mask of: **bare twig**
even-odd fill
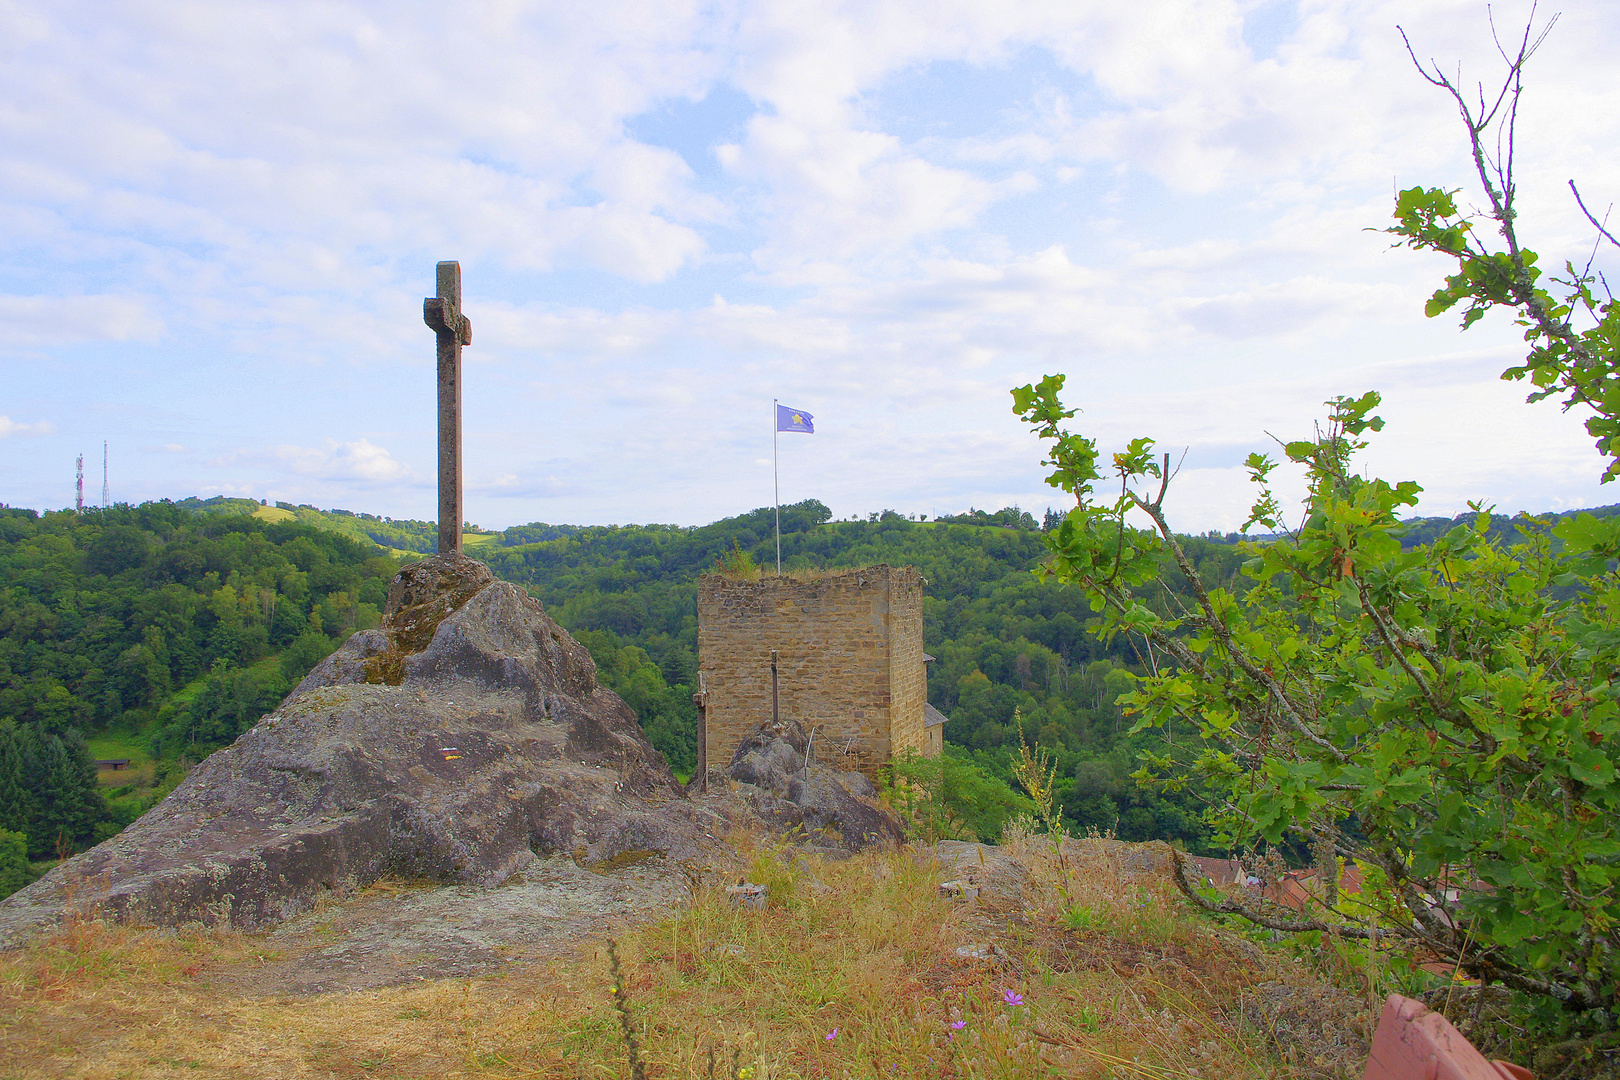
[[[1607,211],[1603,222],[1599,221],[1586,206],[1573,178],[1568,184],[1583,214],[1603,238],[1607,239],[1610,243],[1620,247],[1620,241],[1604,227],[1608,217]]]
[[[1219,902],[1209,900],[1193,888],[1186,875],[1186,854],[1177,848],[1171,845],[1173,868],[1172,878],[1179,891],[1199,908],[1213,914],[1235,914],[1254,924],[1285,933],[1316,931],[1331,931],[1341,936],[1363,939],[1373,935],[1381,940],[1393,936],[1393,931],[1371,929],[1364,927],[1331,925],[1314,918],[1290,919],[1268,914],[1229,896]]]
[[[1497,41],[1498,48],[1509,68],[1494,102],[1487,105],[1482,86],[1476,109],[1451,78],[1443,74],[1432,59],[1427,66],[1418,59],[1404,29],[1398,28],[1415,67],[1423,78],[1452,97],[1469,132],[1470,147],[1477,173],[1491,206],[1490,214],[1503,238],[1512,269],[1504,282],[1515,304],[1528,316],[1536,331],[1567,349],[1574,359],[1569,372],[1562,375],[1558,384],[1573,400],[1599,409],[1597,389],[1584,384],[1579,373],[1595,370],[1595,359],[1586,343],[1567,321],[1555,317],[1536,288],[1516,235],[1512,164],[1517,102],[1523,90],[1522,73],[1524,66],[1545,40],[1559,17],[1555,14],[1536,35],[1533,28],[1534,7],[1516,55],[1510,57]],[[1499,150],[1494,160],[1486,153],[1483,138],[1505,104],[1508,110],[1503,132],[1499,133]],[[1472,258],[1487,254],[1470,248],[1464,253]]]

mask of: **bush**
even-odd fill
[[[329,637],[317,631],[305,631],[293,640],[283,651],[278,659],[279,670],[282,678],[289,688],[295,686],[318,664],[333,652],[337,646]]]
[[[1196,781],[1210,794],[1209,816],[1232,844],[1313,848],[1335,881],[1339,859],[1354,859],[1368,871],[1368,887],[1353,906],[1327,898],[1319,912],[1281,918],[1231,898],[1216,904],[1181,883],[1189,900],[1275,928],[1401,941],[1487,982],[1558,1003],[1596,1029],[1613,1029],[1620,979],[1620,717],[1620,524],[1584,513],[1552,527],[1521,521],[1522,541],[1507,546],[1492,536],[1487,511],[1426,544],[1403,548],[1402,510],[1417,504],[1420,486],[1359,475],[1354,458],[1381,427],[1376,393],[1332,399],[1329,423],[1283,450],[1309,476],[1304,522],[1290,530],[1266,482],[1276,463],[1256,453],[1247,462],[1259,494],[1248,521],[1276,538],[1246,545],[1248,592],[1209,587],[1166,522],[1164,505],[1172,474],[1148,438],[1133,440],[1104,477],[1095,441],[1062,429],[1061,375],[1014,390],[1015,408],[1050,444],[1051,484],[1074,494],[1078,504],[1046,538],[1054,557],[1048,572],[1084,587],[1107,635],[1140,635],[1164,660],[1125,700],[1143,727],[1197,732],[1191,756],[1147,753],[1139,778],[1174,789]],[[1593,299],[1593,279],[1567,263],[1567,296],[1557,300],[1538,285],[1537,257],[1516,242],[1513,177],[1489,166],[1481,135],[1489,126],[1443,76],[1424,72],[1462,106],[1502,250],[1490,251],[1446,191],[1413,189],[1399,193],[1394,232],[1412,246],[1456,257],[1460,269],[1428,303],[1431,316],[1466,300],[1465,328],[1495,306],[1513,310],[1533,347],[1526,363],[1505,373],[1592,410],[1587,426],[1610,461],[1605,480],[1620,475],[1620,305]],[[1183,613],[1153,610],[1163,559],[1171,560],[1195,602]],[[1532,49],[1528,32],[1503,88],[1505,139],[1510,142],[1521,67]],[[1580,314],[1593,325],[1578,332],[1569,321]],[[1143,514],[1151,529],[1126,523]]]
[[[0,899],[28,885],[33,879],[28,858],[28,837],[20,832],[0,830]]]
[[[230,668],[224,661],[217,661],[202,689],[153,737],[151,745],[153,754],[171,757],[184,753],[202,752],[228,745],[265,715],[277,707],[289,689],[286,681],[278,675]]]
[[[908,822],[908,831],[916,838],[930,843],[940,839],[976,839],[987,844],[998,841],[1005,823],[1016,815],[1033,813],[1034,803],[972,761],[959,748],[947,743],[944,754],[929,759],[908,748],[888,766],[884,795],[892,807]]]

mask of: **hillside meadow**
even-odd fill
[[[1017,836],[1010,847],[1031,875],[1022,890],[979,904],[941,898],[938,872],[912,848],[868,852],[837,863],[796,855],[761,838],[740,841],[737,870],[771,886],[771,904],[762,912],[733,907],[721,887],[731,870],[694,871],[691,902],[673,916],[585,942],[565,957],[510,964],[496,973],[333,995],[291,996],[251,980],[270,946],[264,936],[195,928],[168,935],[79,918],[25,952],[0,957],[6,1077],[206,1077],[693,1077],[756,1080],[821,1077],[1092,1077],[1193,1078],[1335,1077],[1359,1073],[1372,1011],[1369,998],[1387,988],[1383,973],[1367,980],[1358,951],[1296,950],[1255,943],[1188,911],[1165,882],[1135,881],[1109,856],[1059,859],[1047,839]],[[384,881],[373,890],[420,889],[415,883]]]

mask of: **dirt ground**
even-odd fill
[[[385,880],[347,894],[333,894],[314,909],[266,933],[250,935],[248,952],[201,974],[215,991],[247,997],[287,997],[376,989],[447,978],[470,978],[558,959],[636,926],[658,921],[690,900],[697,870],[657,855],[621,860],[615,865],[587,869],[565,854],[543,857],[496,889]],[[1000,848],[947,840],[918,859],[938,863],[938,877],[967,881],[994,910],[1017,902],[1030,872]],[[1140,867],[1110,862],[1112,876],[1128,884],[1159,881],[1163,873],[1150,846],[1114,845],[1145,861]],[[1069,841],[1070,855],[1083,860],[1117,855],[1081,841]],[[719,867],[707,867],[710,883]]]
[[[565,855],[541,860],[497,889],[384,882],[345,896],[337,896],[255,940],[263,948],[250,950],[252,959],[205,973],[204,978],[217,990],[249,997],[281,997],[373,989],[438,979],[481,976],[508,966],[549,961],[630,926],[657,920],[688,900],[691,885],[683,869],[658,856],[599,872],[579,866]]]

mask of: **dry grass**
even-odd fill
[[[785,578],[803,582],[812,582],[864,572],[884,564],[861,564],[853,566],[837,566],[819,567],[805,566],[784,569],[780,576]],[[773,567],[762,569],[763,577],[777,577]]]
[[[785,567],[778,576],[773,563],[755,567],[746,573],[733,570],[717,571],[727,578],[755,581],[779,578],[809,583],[863,572],[885,564],[862,564],[854,566],[837,566],[817,567],[811,566]]]
[[[1024,841],[1021,854],[1033,870],[1021,904],[1001,906],[952,903],[937,896],[939,874],[908,852],[875,852],[829,864],[765,846],[744,854],[753,880],[771,884],[771,906],[760,912],[730,907],[720,882],[700,886],[691,906],[673,919],[621,937],[622,985],[648,1076],[723,1078],[1120,1076],[1155,1080],[1333,1074],[1338,1063],[1279,1062],[1265,1019],[1249,1006],[1262,984],[1310,985],[1310,973],[1194,919],[1161,886],[1132,884],[1105,860],[1061,860],[1041,841]],[[210,976],[256,963],[264,938],[228,933],[156,934],[77,919],[48,941],[0,958],[0,1077],[629,1077],[604,942],[586,943],[569,962],[368,992],[276,999],[235,997],[210,988]],[[958,956],[960,946],[989,946],[989,961]]]

